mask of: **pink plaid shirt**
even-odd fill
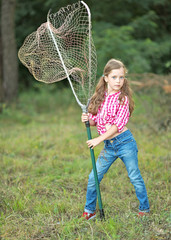
[[[103,102],[99,108],[97,114],[95,115],[89,114],[89,118],[95,121],[97,128],[98,132],[100,135],[105,133],[107,131],[106,126],[107,123],[108,128],[113,125],[116,125],[118,129],[118,132],[121,132],[126,124],[127,124],[130,115],[129,110],[129,101],[127,96],[125,96],[125,100],[122,106],[121,103],[120,105],[118,98],[121,93],[120,91],[118,92],[113,94],[107,95],[107,91],[105,94],[106,96]]]

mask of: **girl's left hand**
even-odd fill
[[[100,142],[99,138],[96,138],[89,140],[86,142],[89,148],[94,149],[94,147],[98,145],[99,143],[100,145],[101,140]]]

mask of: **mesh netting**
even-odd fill
[[[96,76],[97,65],[96,52],[91,33],[91,27],[90,14],[86,4],[82,1],[62,8],[55,14],[49,13],[47,18],[47,22],[42,24],[38,29],[26,38],[18,54],[21,61],[29,70],[36,80],[45,82],[46,83],[53,83],[68,78],[68,79],[72,85],[73,89],[80,102],[79,104],[87,105],[89,99],[94,91]]]

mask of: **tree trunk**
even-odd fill
[[[17,95],[18,87],[18,68],[17,51],[15,37],[15,6],[16,0],[1,0],[1,27],[2,49],[2,67],[3,65],[2,75],[4,92],[4,96],[5,102],[9,102],[13,100]]]
[[[2,111],[2,105],[4,98],[4,91],[3,87],[2,74],[2,51],[1,36],[1,32],[0,35],[0,114]]]

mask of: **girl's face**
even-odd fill
[[[104,78],[107,83],[108,90],[108,94],[117,93],[122,87],[124,83],[125,74],[124,73],[124,68],[122,67],[119,69],[114,69],[108,74],[109,75],[104,77]]]

